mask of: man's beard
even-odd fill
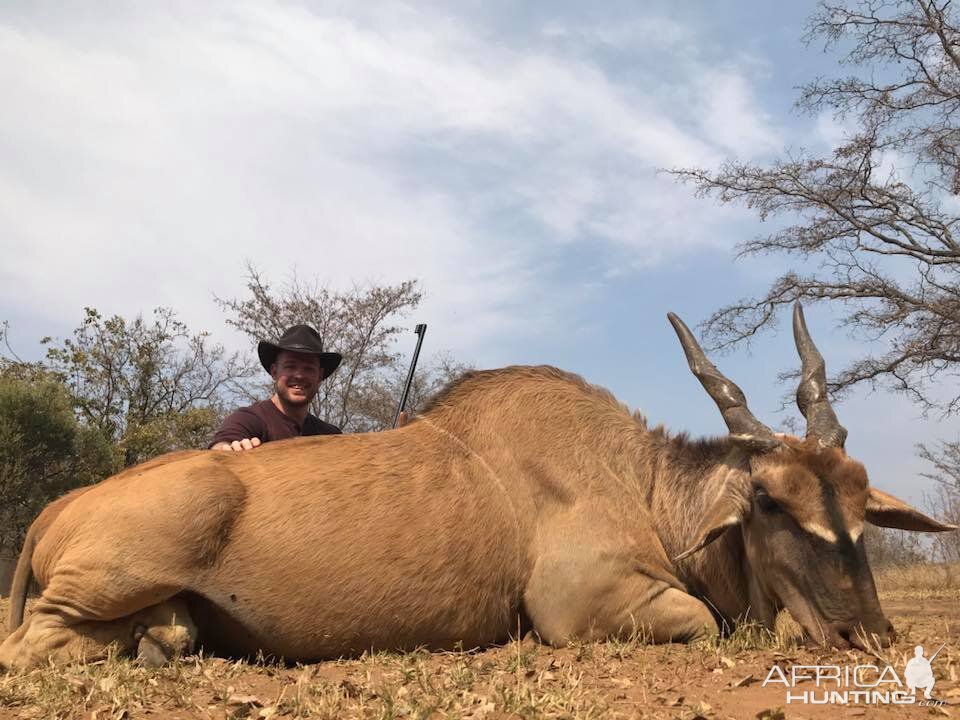
[[[291,393],[289,389],[281,391],[278,388],[277,393],[283,403],[293,407],[300,407],[309,406],[312,401],[316,397],[316,393],[311,394],[303,399],[291,397]]]

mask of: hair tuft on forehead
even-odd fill
[[[763,462],[766,468],[777,471],[785,491],[802,495],[808,480],[818,480],[810,489],[818,488],[823,483],[831,487],[834,494],[839,497],[858,495],[864,492],[868,486],[867,472],[861,463],[849,457],[843,449],[834,447],[823,448],[814,439],[808,438],[803,440],[792,438],[781,451],[764,456]]]

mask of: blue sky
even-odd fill
[[[795,87],[817,76],[840,72],[836,57],[800,40],[813,3],[485,3],[224,3],[118,4],[7,3],[0,7],[0,84],[5,100],[0,125],[0,317],[10,321],[12,341],[22,356],[39,357],[39,337],[65,334],[78,324],[84,304],[127,316],[171,305],[193,329],[206,329],[227,345],[239,345],[211,298],[242,295],[244,264],[250,259],[278,283],[295,269],[332,286],[420,278],[427,299],[411,322],[429,323],[425,353],[443,348],[481,367],[544,362],[577,372],[672,428],[707,434],[724,430],[718,412],[688,371],[665,314],[672,309],[694,326],[724,303],[759,292],[788,265],[778,258],[733,262],[732,247],[766,230],[750,213],[700,200],[656,170],[687,165],[713,166],[726,158],[765,161],[788,149],[827,150],[843,132],[831,118],[794,114]],[[929,483],[919,478],[913,443],[956,436],[957,422],[923,418],[904,398],[861,391],[837,408],[850,433],[847,449],[866,463],[874,484],[918,502]],[[781,412],[777,373],[797,365],[787,322],[716,363],[745,389],[755,413],[775,427],[796,411]],[[808,312],[810,327],[831,369],[840,367],[865,349],[835,326],[829,307]]]

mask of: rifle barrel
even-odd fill
[[[411,386],[419,354],[425,333],[427,328],[426,324],[417,324],[415,329],[418,339],[406,380],[405,385],[393,422],[392,427],[396,428],[398,424],[400,416],[405,406]]]

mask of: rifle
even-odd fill
[[[417,324],[414,332],[418,335],[418,339],[407,376],[405,385],[393,422],[392,427],[397,428],[400,416],[403,411],[410,389],[422,342],[427,328],[426,324]]]
[[[944,648],[946,643],[943,643],[933,655],[929,658],[928,662],[932,663],[932,662],[943,648]]]

